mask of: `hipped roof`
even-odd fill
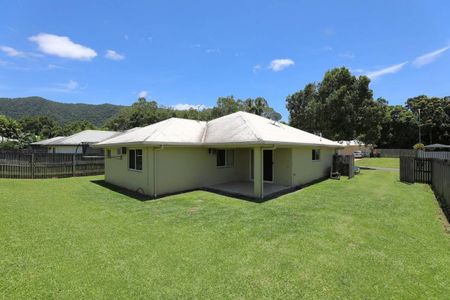
[[[114,146],[123,146],[135,144],[150,145],[187,145],[210,146],[244,144],[252,145],[263,144],[286,145],[303,145],[322,146],[338,148],[343,147],[338,143],[324,138],[283,124],[278,123],[263,117],[245,112],[236,112],[207,122],[176,118],[173,118],[131,131],[119,135],[96,144],[95,147]]]

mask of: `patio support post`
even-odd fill
[[[253,151],[254,155],[254,159],[253,163],[254,169],[254,196],[258,198],[262,199],[264,194],[263,189],[263,163],[262,148],[260,147],[254,147]]]

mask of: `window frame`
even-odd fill
[[[235,154],[234,149],[217,149],[216,152],[216,167],[219,168],[233,168],[234,166],[234,160]],[[224,163],[223,165],[219,165],[218,163],[219,155],[219,151],[223,151],[224,155]]]
[[[141,148],[130,148],[132,149],[127,149],[128,157],[128,170],[132,171],[141,172],[143,171],[143,149]],[[138,162],[140,159],[140,168],[138,168]],[[133,157],[133,167],[131,164],[131,160]],[[138,155],[138,150],[141,153],[139,154]],[[140,158],[139,160],[137,159]],[[133,152],[133,156],[132,154]]]
[[[311,155],[312,161],[320,161],[321,159],[321,153],[320,149],[312,149]]]

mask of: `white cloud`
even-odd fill
[[[364,73],[365,71],[365,70],[361,68],[358,68],[354,69],[350,69],[350,72],[355,73]]]
[[[69,37],[50,34],[45,33],[41,33],[34,36],[29,37],[29,40],[36,43],[41,51],[46,54],[53,55],[60,57],[71,59],[80,60],[90,60],[98,55],[93,49],[92,49],[82,45],[72,42]]]
[[[117,61],[122,60],[126,57],[122,54],[120,54],[113,50],[107,50],[105,56],[106,58]]]
[[[371,79],[375,79],[379,77],[383,76],[387,74],[391,74],[399,72],[408,62],[404,62],[402,63],[390,66],[386,68],[375,71],[369,72],[365,75]]]
[[[139,99],[140,98],[144,98],[147,97],[148,93],[148,91],[142,90],[144,91],[140,91],[138,94]]]
[[[79,83],[78,82],[73,80],[69,80],[67,83],[63,84],[61,84],[62,87],[68,91],[72,91],[78,88],[79,87]]]
[[[220,53],[220,49],[214,48],[209,48],[211,49],[206,49],[205,52],[209,54],[215,54]]]
[[[196,105],[190,104],[174,104],[176,105],[172,105],[171,107],[176,110],[187,110],[192,109],[199,110],[203,110],[209,107],[205,106],[207,105],[201,104]]]
[[[262,69],[261,65],[258,64],[254,66],[252,70],[254,72],[252,73],[257,73],[258,72]]]
[[[7,55],[11,57],[20,57],[25,56],[25,53],[22,52],[15,49],[11,47],[5,46],[0,46],[0,51],[4,52]]]
[[[355,57],[355,55],[353,53],[349,52],[343,52],[345,53],[340,53],[338,56],[345,59],[354,59]]]
[[[272,60],[269,66],[269,68],[276,72],[280,71],[286,68],[295,64],[295,63],[293,60],[289,59],[274,59],[276,60]]]
[[[70,80],[66,83],[62,83],[56,84],[52,87],[46,88],[42,88],[42,90],[53,92],[58,92],[67,93],[76,92],[79,90],[88,88],[87,87],[87,85],[83,87],[80,87],[79,83],[77,81],[73,80]]]
[[[450,49],[450,45],[446,47],[442,48],[429,53],[427,53],[423,55],[418,57],[413,61],[413,65],[418,68],[419,68],[427,64],[431,63],[437,59],[441,54]]]

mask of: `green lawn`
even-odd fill
[[[0,298],[251,298],[398,298],[402,299],[431,298],[447,298],[450,294],[450,237],[440,218],[438,206],[429,187],[421,184],[408,185],[398,182],[398,172],[363,171],[360,175],[351,180],[344,178],[339,181],[328,180],[283,197],[260,204],[198,191],[146,202],[141,202],[90,182],[101,177],[42,180],[0,180]]]
[[[399,158],[364,158],[362,159],[354,161],[357,166],[371,167],[394,168],[399,169],[400,165],[400,163]]]

